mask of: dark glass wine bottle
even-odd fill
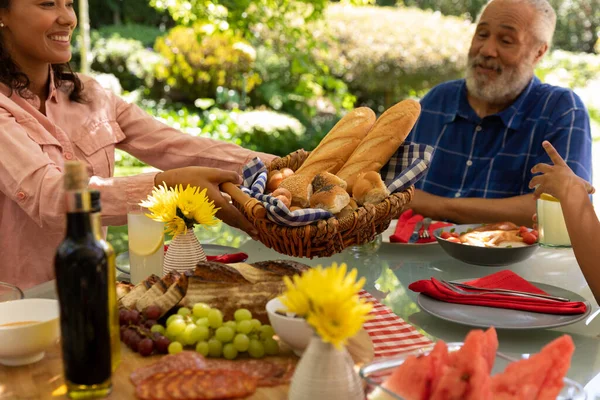
[[[91,204],[91,211],[90,215],[93,230],[97,240],[102,246],[107,256],[108,262],[108,291],[109,321],[111,345],[111,356],[112,372],[115,372],[119,365],[121,360],[120,333],[119,316],[118,312],[116,288],[116,272],[115,253],[111,244],[104,239],[104,235],[102,231],[101,212],[101,196],[99,191],[95,190],[90,190]]]
[[[61,339],[65,380],[68,396],[75,399],[106,397],[111,391],[111,360],[109,322],[108,257],[93,232],[90,215],[91,205],[90,194],[87,189],[88,179],[85,165],[79,162],[65,162],[64,183],[66,195],[67,217],[67,232],[55,255],[55,275],[60,307]]]

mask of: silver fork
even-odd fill
[[[450,282],[443,280],[439,280],[443,285],[450,290],[458,294],[467,295],[474,295],[499,294],[511,296],[520,297],[539,299],[562,302],[567,302],[571,300],[565,298],[538,294],[520,292],[503,289],[496,289],[498,290],[491,289],[487,290],[482,288],[479,292],[467,291],[457,286]]]
[[[430,218],[425,218],[423,221],[423,228],[422,232],[419,233],[419,238],[422,239],[429,239],[430,237],[429,231],[429,227],[432,221],[432,219]]]

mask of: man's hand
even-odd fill
[[[530,190],[535,188],[534,197],[537,200],[543,192],[551,195],[560,200],[565,198],[573,187],[579,186],[583,186],[589,194],[593,194],[595,190],[591,184],[576,175],[561,157],[556,150],[548,141],[544,141],[542,145],[549,156],[554,165],[539,163],[532,168],[531,172],[535,174],[540,174],[531,179],[529,186]]]
[[[415,213],[435,219],[444,219],[448,217],[441,212],[441,210],[443,201],[447,199],[445,198],[428,193],[418,189],[415,189],[414,195],[412,201],[408,204],[408,208],[411,208]]]
[[[159,185],[165,182],[168,187],[173,187],[181,184],[185,188],[188,184],[192,186],[196,186],[202,189],[206,188],[208,199],[214,201],[215,207],[220,208],[215,215],[228,225],[241,229],[250,235],[253,239],[258,240],[258,233],[255,227],[226,199],[222,196],[219,186],[221,183],[230,182],[238,185],[241,181],[240,177],[236,172],[213,168],[201,167],[185,167],[166,171],[159,173],[155,176],[155,185]]]

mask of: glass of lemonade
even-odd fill
[[[537,201],[537,213],[539,240],[539,244],[544,247],[571,247],[571,241],[567,229],[559,200],[550,195],[543,193]]]
[[[147,210],[141,207],[129,207],[128,216],[129,256],[130,266],[130,279],[132,284],[136,284],[153,274],[162,277],[163,271],[164,243],[164,223],[153,220],[146,216]]]

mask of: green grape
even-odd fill
[[[214,329],[216,329],[222,326],[223,320],[223,316],[220,310],[216,309],[211,309],[208,314],[207,319],[208,317],[209,326]]]
[[[242,333],[238,333],[235,337],[233,341],[233,344],[236,349],[240,352],[242,352],[247,351],[249,346],[250,340],[247,335]]]
[[[196,352],[200,353],[201,355],[205,357],[208,356],[209,352],[209,346],[208,342],[204,341],[199,341],[196,346]]]
[[[181,335],[182,335],[183,341],[182,343],[185,345],[192,345],[194,344],[199,340],[197,339],[194,340],[194,332],[197,327],[195,324],[189,324]]]
[[[176,337],[176,335],[172,335],[167,332],[169,331],[165,332],[164,336],[170,340],[171,342],[175,341]]]
[[[209,325],[208,318],[204,317],[200,317],[202,318],[198,318],[195,323],[196,323],[197,326],[203,326],[208,327]]]
[[[235,331],[229,327],[225,326],[223,326],[218,328],[215,332],[215,338],[223,343],[227,343],[232,341],[234,337],[235,333]]]
[[[156,324],[152,326],[150,330],[154,333],[158,333],[164,336],[166,331],[164,326],[163,328],[163,326],[159,324]]]
[[[166,326],[168,327],[174,320],[179,320],[179,319],[183,320],[183,317],[181,315],[177,314],[174,314],[169,317],[168,318],[166,322]]]
[[[236,322],[234,321],[228,321],[224,323],[223,326],[229,327],[235,331],[237,326]]]
[[[187,338],[185,335],[185,331],[183,331],[175,337],[175,341],[179,342],[180,343],[185,346],[185,345],[189,344],[187,342]]]
[[[268,355],[277,355],[279,352],[279,346],[277,341],[271,337],[272,338],[268,338],[263,341],[264,348],[264,352]]]
[[[260,340],[259,335],[256,333],[251,333],[249,334],[248,335],[249,339],[252,340]]]
[[[252,319],[252,315],[250,311],[242,308],[235,311],[234,316],[235,320],[239,322],[245,320],[250,320]]]
[[[207,317],[208,314],[211,309],[212,308],[208,305],[204,303],[197,303],[193,305],[193,315],[199,318]]]
[[[183,351],[183,345],[180,343],[176,341],[174,341],[170,343],[168,347],[168,353],[171,354],[176,354],[182,351]]]
[[[186,328],[186,323],[182,320],[184,319],[178,319],[171,322],[171,323],[167,328],[167,333],[173,336],[176,336],[183,332]]]
[[[249,344],[248,351],[248,353],[251,357],[256,358],[260,358],[264,357],[265,353],[265,349],[263,343],[258,340],[252,339]]]
[[[190,323],[194,323],[195,324],[198,318],[192,315],[189,318]]]
[[[196,326],[196,327],[192,333],[192,336],[194,340],[195,338],[195,342],[208,340],[211,335],[210,336],[210,331],[208,327],[204,326]]]
[[[252,328],[254,331],[258,331],[262,324],[261,323],[258,319],[251,319]]]
[[[214,338],[213,338],[208,341],[209,350],[207,354],[211,357],[219,357],[222,355],[222,351],[223,345],[220,341]]]
[[[229,343],[224,345],[223,350],[222,349],[224,358],[231,360],[235,359],[237,357],[238,353],[238,352],[232,343]]]
[[[189,316],[191,314],[191,310],[189,308],[185,307],[181,307],[178,311],[177,314],[178,314],[184,317]]]
[[[252,324],[250,320],[244,320],[237,323],[237,327],[236,328],[237,332],[245,334],[249,334],[252,330]]]
[[[273,337],[275,333],[273,328],[269,325],[262,325],[259,329],[259,334],[261,339],[264,340],[268,339]]]

